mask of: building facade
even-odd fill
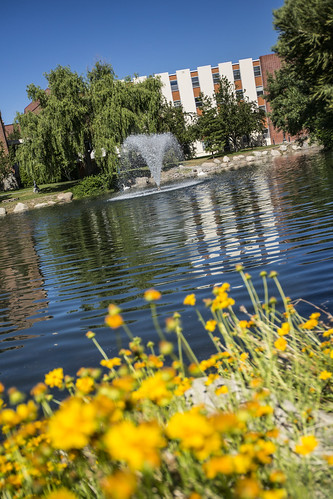
[[[259,107],[268,112],[270,109],[264,98],[264,91],[267,81],[267,72],[271,73],[280,68],[281,64],[279,57],[274,54],[259,57],[259,59],[248,58],[239,60],[237,63],[227,62],[220,63],[216,66],[207,65],[198,67],[194,70],[186,69],[177,70],[176,73],[170,74],[166,72],[155,74],[155,76],[159,76],[163,84],[162,91],[165,98],[175,106],[182,106],[185,112],[192,113],[199,113],[200,101],[200,92],[211,98],[218,89],[220,77],[226,77],[233,86],[236,92],[247,97],[251,101],[255,101]],[[281,143],[284,139],[283,134],[274,129],[269,119],[267,119],[267,128],[265,131],[265,137],[267,145],[274,143]],[[203,144],[197,142],[197,155],[204,154]],[[145,80],[146,76],[135,79],[139,81]]]

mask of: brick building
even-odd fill
[[[276,54],[268,54],[255,59],[250,58],[242,59],[235,63],[229,62],[219,63],[215,66],[208,65],[198,67],[194,70],[186,69],[177,70],[173,75],[166,72],[156,74],[162,81],[162,92],[167,101],[175,106],[182,106],[185,112],[194,113],[199,113],[200,101],[200,92],[211,97],[218,88],[219,78],[223,76],[227,78],[234,87],[236,93],[248,97],[250,101],[255,101],[259,107],[269,112],[271,106],[264,100],[264,90],[267,84],[267,73],[272,74],[281,67],[281,61]],[[275,130],[268,117],[265,135],[267,145],[282,143],[285,138],[283,133]],[[5,150],[9,151],[6,138],[10,132],[12,125],[4,126],[1,120],[0,129],[0,140],[4,143]],[[38,100],[27,105],[23,113],[31,112],[36,113],[40,112],[40,105]],[[196,145],[196,152],[198,156],[205,154],[203,144],[199,142]],[[146,76],[135,78],[135,82],[146,80]],[[46,89],[47,94],[51,91]]]
[[[255,101],[259,107],[269,112],[270,108],[268,103],[264,100],[264,89],[267,83],[267,72],[272,73],[281,67],[281,62],[278,56],[273,54],[269,55],[261,56],[257,60],[252,58],[242,59],[235,63],[229,62],[224,62],[214,66],[207,65],[199,67],[194,70],[187,69],[177,70],[176,73],[170,74],[166,72],[157,74],[163,83],[162,92],[168,102],[170,102],[175,106],[182,106],[185,112],[194,113],[199,113],[200,101],[200,92],[211,97],[218,88],[219,78],[225,76],[234,87],[236,93],[248,97],[250,101]],[[276,131],[267,117],[267,128],[265,132],[266,144],[282,143],[284,139],[283,133]],[[204,155],[203,145],[197,142],[196,147],[197,155]],[[147,76],[143,76],[136,79],[136,81],[143,81]]]

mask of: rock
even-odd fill
[[[3,216],[7,215],[6,214],[6,209],[1,207],[0,210],[0,217]]]
[[[225,163],[229,163],[230,162],[230,158],[228,156],[224,156],[223,158],[223,162]]]
[[[50,205],[46,202],[42,202],[44,203],[39,203],[35,205],[34,204],[34,208],[42,208]]]
[[[2,182],[2,187],[4,191],[6,191],[17,190],[19,187],[16,179],[13,173],[12,173],[7,176],[9,177],[4,178]]]
[[[293,151],[294,150],[300,150],[301,148],[301,146],[294,144],[292,146]]]
[[[256,158],[256,157],[252,155],[248,155],[247,157],[246,155],[246,161],[250,162],[255,160]]]
[[[201,167],[212,167],[216,166],[214,162],[205,162],[201,164]]]
[[[260,151],[254,151],[252,154],[257,157],[261,157],[262,156],[262,152]]]
[[[221,161],[220,160],[216,158],[215,160],[214,158],[214,163],[217,164],[221,164]]]
[[[285,151],[289,148],[288,147],[287,145],[281,145],[279,149],[281,150],[279,151]]]
[[[22,203],[18,203],[15,207],[13,211],[14,213],[18,213],[27,211],[28,210],[28,206]]]
[[[274,156],[279,156],[281,155],[280,151],[276,149],[272,149],[271,151],[271,155]]]
[[[264,150],[266,151],[262,151],[261,154],[263,156],[267,156],[268,154],[268,150]]]
[[[72,201],[73,197],[73,193],[71,192],[67,192],[63,193],[60,193],[57,197],[58,200],[62,202],[68,202]]]

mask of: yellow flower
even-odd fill
[[[84,394],[87,394],[91,392],[94,388],[94,381],[90,376],[87,376],[77,379],[76,384],[77,389]]]
[[[212,373],[208,375],[207,379],[204,384],[206,385],[204,386],[208,386],[212,384],[215,380],[219,378],[219,375],[218,374],[214,374]]]
[[[331,455],[329,455],[323,456],[327,463],[331,466],[333,466],[333,454]]]
[[[99,363],[103,366],[109,368],[107,369],[112,369],[116,366],[120,366],[121,364],[121,359],[117,357],[115,357],[111,359],[104,359]]]
[[[332,374],[333,373],[325,370],[321,372],[319,376],[319,379],[323,380],[327,380],[327,379],[331,378]]]
[[[46,495],[46,499],[78,499],[78,497],[77,495],[66,488],[63,487],[50,493]]]
[[[96,410],[92,403],[88,404],[77,398],[70,398],[65,401],[57,412],[50,418],[47,435],[50,439],[53,446],[58,449],[68,450],[72,448],[77,449],[83,448],[88,444],[89,438],[94,432],[96,428]]]
[[[244,352],[240,355],[240,359],[243,363],[249,356],[249,354]]]
[[[221,445],[221,440],[219,434],[211,423],[200,411],[200,407],[193,407],[192,409],[183,413],[175,413],[170,419],[167,426],[167,433],[170,438],[180,440],[180,448],[193,451],[199,459],[205,459],[215,452],[219,450]]]
[[[317,319],[319,318],[321,314],[317,312],[318,313],[313,313],[310,315],[310,319],[313,320]]]
[[[101,487],[106,498],[115,499],[129,499],[134,493],[137,487],[137,482],[134,473],[127,471],[116,471],[114,474],[104,478],[101,483]]]
[[[296,445],[295,448],[295,452],[301,455],[306,455],[312,452],[317,447],[318,443],[317,439],[312,435],[307,435],[309,436],[305,436],[301,437],[301,444]]]
[[[223,394],[227,394],[229,391],[227,386],[225,385],[224,385],[220,387],[215,390],[215,394],[218,395]]]
[[[315,328],[318,324],[318,321],[315,319],[310,319],[304,323],[300,325],[301,328],[311,330]]]
[[[261,492],[261,496],[259,496],[263,499],[284,499],[287,497],[287,493],[285,489],[276,489],[272,490],[266,490]]]
[[[144,299],[149,302],[154,301],[155,301],[161,298],[161,296],[162,296],[160,292],[154,289],[148,289],[150,290],[146,290],[144,294]]]
[[[123,421],[118,424],[113,425],[106,434],[104,439],[106,446],[111,458],[121,461],[125,461],[132,470],[142,470],[145,466],[156,467],[160,466],[160,450],[166,443],[157,424],[153,422],[146,423],[142,423],[137,426],[131,421]]]
[[[142,381],[141,385],[137,390],[132,393],[133,400],[144,400],[148,399],[162,406],[168,403],[172,397],[172,392],[168,388],[167,384],[168,384],[167,380],[164,378],[163,371],[158,371],[152,376],[148,377]]]
[[[218,473],[226,475],[231,475],[234,471],[234,461],[232,456],[226,455],[224,456],[211,458],[210,460],[203,465],[204,471],[208,479],[214,479]]]
[[[250,325],[248,321],[246,320],[240,320],[238,324],[241,329],[245,329],[249,327]]]
[[[275,470],[270,473],[269,480],[274,483],[284,483],[286,480],[286,475],[280,470]]]
[[[279,336],[283,336],[288,334],[290,331],[290,326],[288,322],[285,322],[284,324],[283,322],[280,329],[279,327],[277,331]]]
[[[253,478],[242,478],[237,482],[235,491],[236,493],[236,497],[240,499],[257,499],[259,495],[260,491],[260,487],[258,481]]]
[[[45,384],[51,387],[56,387],[61,388],[63,383],[63,368],[56,368],[45,375]]]
[[[209,320],[206,322],[205,329],[210,332],[214,332],[217,324],[218,323],[214,320]]]
[[[274,343],[274,345],[276,349],[281,351],[285,351],[287,346],[287,342],[284,337],[279,337]]]
[[[119,328],[120,326],[124,324],[124,322],[122,317],[120,314],[117,314],[113,315],[107,315],[105,319],[105,322],[110,328],[115,329]]]
[[[196,299],[195,294],[190,294],[186,296],[183,302],[184,305],[189,305],[194,306],[196,302]]]

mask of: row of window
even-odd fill
[[[192,82],[192,87],[195,88],[201,87],[200,86],[199,80],[198,76],[194,76],[191,78]],[[234,81],[241,80],[241,74],[239,69],[234,69],[233,71]],[[179,89],[177,80],[172,80],[171,82],[170,80],[171,90],[174,91],[178,91]],[[220,79],[220,74],[218,73],[212,73],[213,81],[214,85],[219,83]],[[255,66],[253,67],[254,71],[254,77],[261,76],[261,73],[260,66]],[[262,95],[262,93],[260,94],[257,93],[257,95]]]

